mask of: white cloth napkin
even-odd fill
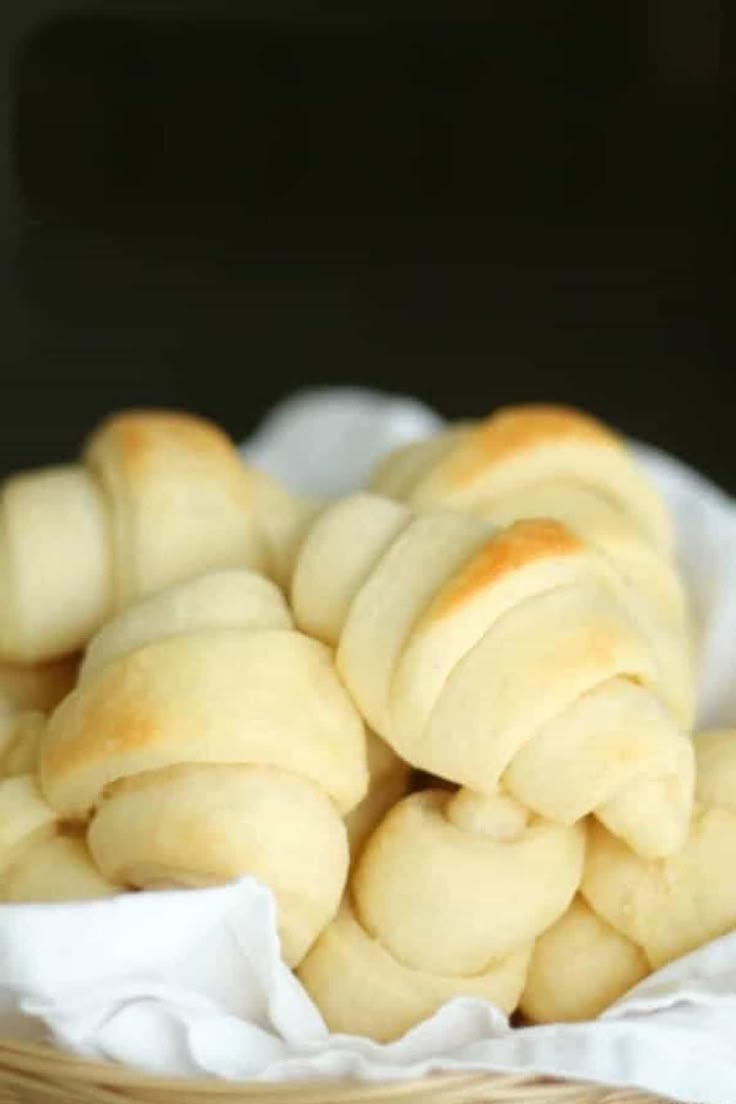
[[[250,878],[220,889],[135,895],[79,905],[7,906],[0,907],[0,1035],[27,1038],[50,1036],[57,1045],[82,1056],[115,1060],[162,1075],[247,1079],[358,1078],[369,1081],[400,1080],[443,1070],[534,1071],[545,1075],[644,1089],[678,1100],[712,1104],[736,1104],[736,934],[727,936],[653,974],[594,1023],[511,1029],[501,1012],[478,1000],[456,999],[395,1044],[381,1046],[364,1039],[329,1035],[316,1009],[279,957],[271,894]],[[361,484],[382,452],[432,431],[440,422],[433,413],[414,401],[351,390],[305,394],[276,410],[242,452],[305,493],[334,495]],[[699,639],[701,725],[736,724],[736,505],[718,489],[679,462],[641,445],[635,447],[676,515],[681,559],[690,586]]]

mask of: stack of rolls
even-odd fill
[[[481,422],[456,425],[428,440],[410,444],[389,455],[377,468],[372,489],[420,508],[446,506],[479,514],[503,526],[521,518],[551,517],[625,561],[626,553],[648,547],[667,560],[673,553],[673,533],[670,518],[659,496],[644,478],[622,440],[606,426],[588,414],[572,408],[548,405],[503,407]]]
[[[77,675],[78,659],[74,657],[32,665],[0,663],[0,900],[10,902],[38,902],[74,899],[80,900],[116,895],[120,890],[105,879],[93,863],[82,834],[68,828],[48,805],[39,789],[37,777],[38,754],[48,714],[72,689]]]
[[[658,640],[662,659],[680,690],[680,718],[687,727],[693,723],[694,701],[692,646],[684,590],[675,565],[673,525],[662,501],[641,473],[624,442],[606,426],[586,413],[563,406],[531,405],[502,408],[482,422],[457,425],[431,439],[406,446],[387,457],[375,473],[373,489],[422,510],[444,508],[470,512],[503,527],[521,519],[554,518],[602,553],[637,596],[638,614]]]
[[[592,1018],[657,967],[736,927],[736,892],[723,872],[736,848],[736,733],[693,733],[695,690],[692,638],[669,515],[622,440],[591,416],[568,408],[534,406],[503,409],[483,422],[461,424],[385,458],[369,489],[329,503],[302,500],[243,462],[222,432],[200,418],[167,412],[124,412],[99,426],[76,465],[10,478],[0,493],[0,901],[44,901],[216,884],[251,874],[273,892],[282,951],[333,1030],[393,1041],[453,997],[474,995],[535,1022]]]
[[[335,649],[337,669],[369,724],[403,760],[452,786],[432,787],[399,801],[368,839],[354,865],[344,908],[301,965],[300,976],[333,1029],[393,1039],[453,995],[482,993],[509,1011],[518,1005],[536,940],[568,911],[583,878],[587,818],[592,817],[643,859],[656,860],[678,851],[687,839],[693,804],[693,749],[679,718],[681,702],[642,622],[630,613],[631,597],[596,551],[556,520],[526,520],[502,529],[460,512],[413,510],[367,492],[347,498],[323,512],[304,541],[296,565],[290,594],[297,624]]]
[[[247,567],[277,575],[307,511],[263,474],[243,464],[231,440],[214,424],[188,414],[159,411],[129,411],[108,418],[95,431],[83,448],[81,462],[11,475],[0,490],[0,661],[35,664],[69,655],[84,647],[103,622],[137,599],[205,570],[223,567]]]
[[[697,733],[694,739],[697,766],[696,805],[685,845],[666,858],[652,862],[635,853],[598,824],[589,825],[585,868],[579,894],[566,914],[541,937],[535,948],[521,1004],[526,1015],[537,1022],[591,1019],[648,973],[736,928],[736,881],[730,872],[736,867],[736,731],[721,730]]]
[[[327,647],[295,630],[286,603],[274,584],[253,572],[235,569],[204,574],[141,600],[104,627],[89,646],[76,688],[52,714],[42,740],[39,769],[41,789],[53,810],[66,821],[86,826],[86,837],[96,865],[109,882],[138,889],[217,884],[248,873],[261,879],[275,894],[284,959],[291,965],[298,963],[337,910],[347,878],[349,855],[344,817],[365,797],[368,779],[363,722],[338,679]]]
[[[292,584],[292,604],[298,626],[335,649],[337,670],[371,728],[412,766],[485,795],[495,795],[499,786],[535,813],[570,825],[592,812],[644,854],[667,854],[684,840],[692,804],[692,748],[677,718],[674,689],[663,671],[654,648],[591,551],[580,539],[555,521],[524,521],[502,530],[465,515],[438,511],[419,515],[382,497],[365,493],[344,499],[320,515],[301,549]]]

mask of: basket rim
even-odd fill
[[[323,1104],[319,1093],[340,1091],[340,1101],[370,1098],[371,1102],[394,1101],[403,1096],[412,1101],[453,1098],[459,1101],[475,1088],[492,1087],[494,1095],[519,1094],[520,1104],[563,1104],[584,1099],[586,1104],[667,1104],[667,1099],[632,1086],[617,1087],[576,1079],[561,1079],[534,1072],[477,1071],[439,1072],[410,1080],[360,1081],[354,1079],[320,1077],[279,1081],[250,1079],[226,1080],[213,1077],[191,1078],[161,1076],[113,1062],[79,1057],[48,1044],[0,1038],[0,1083],[10,1075],[65,1082],[88,1090],[94,1088],[118,1092],[137,1089],[175,1099],[175,1094],[196,1094],[200,1098],[267,1101],[270,1096],[282,1100],[287,1092],[306,1104]]]
[[[11,1054],[23,1065],[43,1063],[48,1067],[58,1067],[60,1073],[76,1080],[114,1085],[136,1085],[155,1090],[191,1090],[195,1085],[199,1092],[208,1092],[214,1095],[225,1095],[236,1090],[242,1091],[244,1086],[257,1086],[267,1093],[270,1086],[282,1090],[286,1084],[294,1089],[312,1087],[322,1084],[340,1084],[340,1079],[323,1078],[299,1079],[278,1082],[254,1079],[227,1080],[214,1077],[191,1078],[161,1076],[113,1062],[79,1057],[65,1052],[51,1045],[4,1038],[0,1038],[0,1064],[5,1055]],[[475,1071],[433,1074],[407,1082],[399,1081],[354,1083],[377,1088],[384,1083],[395,1092],[404,1084],[416,1090],[422,1084],[432,1085],[442,1080],[444,1084],[455,1083],[459,1085],[497,1076],[520,1082],[527,1080],[539,1080],[539,1076],[527,1074],[491,1074]]]

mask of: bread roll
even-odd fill
[[[481,973],[467,977],[437,974],[405,966],[368,933],[356,919],[348,897],[334,921],[329,925],[299,968],[299,977],[319,1008],[330,1030],[364,1036],[381,1043],[393,1041],[430,1016],[453,997],[464,996],[486,1000],[509,1013],[515,1008],[524,984],[531,947],[526,946],[497,961],[488,963]]]
[[[187,414],[156,411],[132,411],[109,418],[91,435],[79,463],[20,474],[7,479],[0,492],[0,659],[32,664],[71,653],[84,646],[104,620],[140,597],[204,571],[224,567],[249,567],[266,570],[282,550],[272,548],[260,512],[269,509],[282,520],[272,523],[274,541],[290,527],[291,502],[285,492],[279,495],[279,510],[272,505],[275,492],[266,477],[245,466],[227,436],[209,422]]]
[[[481,972],[485,964],[529,943],[564,912],[576,891],[582,872],[585,833],[579,825],[569,827],[529,817],[528,811],[508,796],[484,797],[463,789],[453,795],[444,790],[425,790],[405,798],[390,811],[367,843],[351,881],[352,897],[364,926],[405,964],[439,973],[469,975]]]
[[[598,420],[572,407],[534,404],[501,408],[485,420],[456,427],[434,439],[411,444],[385,458],[375,476],[373,489],[418,506],[457,505],[472,509],[479,505],[492,511],[497,501],[507,510],[514,495],[531,495],[538,488],[548,488],[544,501],[528,499],[542,505],[544,517],[558,517],[549,511],[549,505],[559,505],[561,522],[604,540],[625,528],[666,555],[672,552],[674,540],[671,522],[662,501],[640,471],[620,438]],[[515,517],[541,515],[526,512]]]
[[[650,968],[643,951],[593,912],[582,897],[577,896],[564,916],[538,938],[531,957],[525,989],[520,1004],[521,1011],[531,1021],[541,1023],[567,1022],[594,1019],[624,993],[649,974]]]
[[[259,526],[267,552],[266,572],[281,588],[288,589],[298,552],[310,527],[322,511],[325,505],[321,500],[293,494],[266,473],[257,469],[251,469],[255,495],[255,510]]]
[[[121,888],[104,878],[92,861],[84,839],[74,835],[57,834],[32,847],[6,872],[2,884],[2,897],[6,902],[23,903],[43,903],[97,899],[115,896],[122,892]]]
[[[406,797],[390,811],[364,846],[351,879],[349,901],[309,954],[298,973],[334,1031],[366,1034],[380,1041],[394,1039],[453,996],[481,995],[508,1011],[514,1010],[522,989],[532,945],[537,936],[565,912],[579,884],[584,854],[584,829],[579,825],[568,827],[539,820],[505,794],[485,798],[467,791],[428,790]]]
[[[369,730],[367,734],[367,760],[369,779],[367,795],[345,818],[351,855],[354,859],[358,855],[364,843],[389,810],[407,793],[412,777],[412,768],[398,757],[386,743]]]
[[[500,784],[520,801],[546,818],[569,824],[592,812],[643,855],[654,857],[675,852],[686,836],[693,800],[693,754],[680,722],[673,689],[655,646],[593,550],[556,521],[526,521],[501,531],[464,513],[436,512],[415,515],[404,507],[375,495],[360,494],[328,508],[314,524],[298,555],[292,586],[292,603],[298,624],[336,649],[338,669],[369,725],[409,764],[452,782],[492,796]]]
[[[79,682],[86,682],[112,660],[134,653],[152,642],[212,629],[258,630],[263,629],[293,629],[293,619],[283,595],[274,584],[262,576],[252,572],[232,569],[209,572],[167,588],[165,593],[140,600],[103,626],[91,640],[79,672]]]
[[[723,875],[736,861],[736,815],[728,809],[710,807],[697,809],[689,837],[684,847],[674,855],[657,863],[641,859],[601,826],[591,830],[590,851],[582,887],[583,895],[593,910],[612,927],[642,949],[653,970],[736,927],[736,889],[731,878]]]
[[[0,901],[37,902],[75,900],[110,896],[120,891],[94,868],[83,839],[62,836],[62,826],[39,792],[34,778],[28,774],[0,781]]]
[[[657,861],[643,859],[599,824],[591,821],[581,893],[569,912],[537,942],[521,1007],[529,1017],[538,1021],[586,1019],[599,1013],[646,974],[736,928],[736,882],[731,875],[736,858],[736,730],[700,733],[695,738],[697,766],[696,807],[688,837],[677,853]]]
[[[622,441],[604,425],[584,413],[565,407],[535,405],[503,408],[484,421],[452,428],[432,440],[412,444],[388,457],[377,471],[373,488],[420,509],[450,508],[469,511],[504,528],[521,519],[548,518],[557,520],[597,548],[617,574],[623,588],[632,592],[628,608],[651,638],[667,678],[680,721],[688,729],[693,723],[695,695],[692,643],[685,595],[673,561],[673,531],[666,509],[635,464]]]
[[[44,795],[61,817],[83,822],[90,818],[88,840],[95,862],[109,880],[141,888],[213,884],[251,873],[275,893],[284,959],[294,965],[337,911],[348,871],[348,844],[343,818],[364,797],[368,781],[363,723],[337,677],[329,649],[293,629],[285,603],[275,585],[246,571],[222,571],[182,583],[144,599],[104,627],[90,646],[78,687],[51,716],[41,746],[40,775]]]

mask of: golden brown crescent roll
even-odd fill
[[[90,646],[77,688],[51,716],[41,745],[40,776],[44,795],[61,817],[82,821],[91,816],[87,841],[98,867],[109,880],[138,887],[207,885],[252,873],[275,893],[284,957],[291,964],[297,963],[337,910],[347,876],[348,850],[344,817],[364,796],[368,781],[363,723],[337,677],[329,649],[294,629],[282,595],[273,583],[249,572],[230,570],[205,575],[143,599],[104,627]]]
[[[584,1019],[599,1013],[646,974],[736,928],[736,880],[729,874],[736,864],[736,731],[701,732],[695,738],[697,768],[696,805],[691,828],[684,846],[671,856],[654,862],[641,858],[599,824],[591,821],[580,898],[557,924],[541,937],[534,951],[522,1007],[530,1018],[540,1021]]]
[[[407,446],[386,458],[374,478],[374,488],[419,509],[446,508],[466,510],[504,527],[524,518],[551,518],[559,521],[604,553],[628,587],[635,591],[639,617],[656,640],[672,686],[679,687],[679,715],[684,727],[691,727],[694,711],[694,681],[692,647],[684,592],[672,559],[673,531],[667,511],[620,438],[600,422],[577,410],[556,406],[533,405],[503,408],[482,422],[452,427],[438,437]]]
[[[51,710],[72,689],[77,677],[78,660],[75,656],[54,662],[33,665],[0,663],[0,709],[24,711],[29,710],[45,713]]]
[[[63,836],[57,817],[44,800],[33,777],[28,774],[0,781],[0,901],[35,902],[73,900],[111,896],[120,891],[100,874],[90,859],[85,843],[81,838]]]
[[[403,799],[390,811],[366,843],[350,881],[350,899],[335,922],[318,941],[300,969],[301,978],[334,1031],[365,1034],[380,1040],[393,1039],[455,995],[481,995],[508,1011],[514,1010],[522,989],[531,947],[537,936],[565,912],[580,882],[584,850],[584,828],[580,825],[569,827],[537,819],[507,794],[484,797],[466,791],[426,790]]]
[[[270,540],[288,539],[294,506],[265,476],[244,465],[229,438],[213,424],[188,414],[157,411],[132,411],[110,417],[90,436],[79,463],[14,475],[0,489],[0,658],[33,663],[73,652],[83,646],[107,617],[140,597],[206,570],[229,566],[268,569],[274,555]],[[270,509],[271,537],[259,513]]]
[[[625,528],[667,555],[673,548],[672,525],[662,501],[644,477],[619,436],[594,417],[573,408],[554,405],[532,404],[501,408],[483,421],[456,426],[432,439],[411,444],[386,457],[377,471],[373,489],[416,506],[458,505],[466,508],[511,509],[511,514],[502,520],[507,524],[521,515],[514,512],[513,496],[532,496],[535,489],[546,488],[543,516],[550,517],[549,504],[559,504],[560,520],[574,530],[604,534]]]
[[[595,552],[556,521],[525,521],[502,531],[461,512],[431,512],[415,515],[404,506],[375,495],[361,493],[326,509],[310,530],[298,556],[292,584],[292,603],[299,626],[336,648],[337,667],[367,722],[406,762],[444,779],[492,796],[500,783],[516,798],[545,818],[571,824],[591,812],[646,857],[676,851],[686,836],[693,801],[693,752],[678,720],[676,689],[661,664],[656,642],[632,612],[631,593],[624,594]]]

